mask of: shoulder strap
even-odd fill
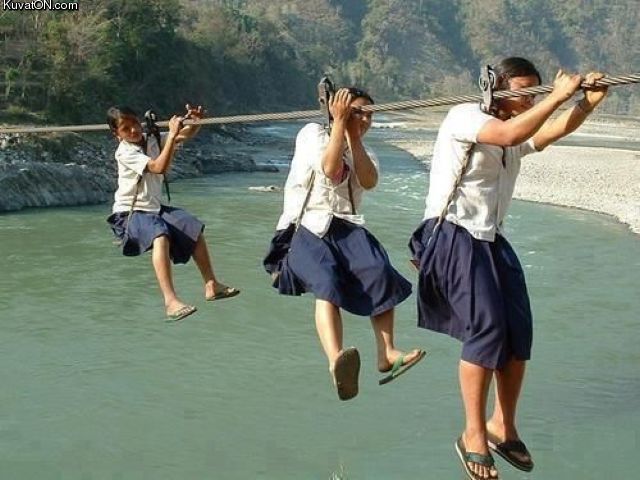
[[[160,133],[157,129],[153,131],[153,134],[157,142],[158,148],[161,152],[162,148],[161,141],[161,137]]]
[[[354,171],[356,170],[352,169],[349,173],[348,184],[348,189],[349,199],[351,207],[351,213],[352,215],[356,215],[356,210],[353,197],[353,191],[351,179],[352,175],[352,172],[356,172]]]
[[[309,201],[315,179],[315,170],[311,169],[311,174],[309,180],[307,184],[307,190],[305,198],[299,214],[296,220],[295,225],[295,229],[297,230],[301,224],[302,218],[306,209],[306,207]]]
[[[445,219],[448,209],[452,202],[466,172],[469,166],[471,158],[476,146],[475,142],[468,147],[461,168],[456,178],[452,189],[442,210],[434,227],[431,235],[427,241],[427,246],[431,243],[436,235],[440,226]]]
[[[471,158],[476,146],[475,142],[469,146],[466,152],[461,168],[456,178],[452,189],[447,200],[445,205],[438,219],[438,225],[442,222],[446,216],[447,211],[451,204],[466,172],[469,166]]]
[[[348,177],[347,182],[349,199],[351,208],[351,214],[356,216],[356,211],[353,194],[352,177],[357,174],[355,171],[355,166],[349,165],[347,161],[344,158],[345,153],[343,153],[343,162],[348,168]],[[348,147],[345,147],[345,152],[347,151]],[[352,164],[354,163],[352,155]]]
[[[170,193],[169,184],[166,175],[163,174],[163,183],[165,191],[167,198],[167,202],[170,203],[171,201],[171,197]],[[158,151],[161,152],[162,150],[161,137],[160,133],[158,129],[154,129],[151,133],[153,135],[157,142],[158,147]],[[149,133],[146,134],[148,135],[144,137],[144,143],[143,145],[144,153],[147,154],[148,141],[148,137]]]

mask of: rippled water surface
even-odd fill
[[[109,206],[40,210],[0,216],[0,321],[2,325],[0,415],[0,477],[10,479],[207,479],[331,479],[463,479],[452,445],[463,426],[456,374],[459,345],[449,338],[417,329],[414,296],[397,309],[397,343],[404,348],[419,346],[430,351],[426,361],[388,386],[378,387],[373,336],[367,319],[345,315],[346,343],[359,346],[363,361],[360,396],[350,402],[337,401],[312,324],[312,298],[279,297],[271,288],[260,264],[281,206],[281,194],[249,191],[247,187],[283,183],[285,173],[221,175],[174,183],[173,201],[203,218],[219,276],[243,290],[236,299],[206,304],[195,265],[177,266],[175,276],[179,293],[200,311],[180,324],[166,324],[149,257],[123,258],[113,245],[105,220]],[[609,217],[556,207],[514,202],[508,221],[508,235],[525,266],[535,319],[534,351],[521,404],[520,429],[538,464],[533,474],[521,474],[499,460],[503,479],[593,479],[634,477],[640,430],[640,273],[640,239]],[[402,152],[381,144],[378,138],[399,133],[372,132],[372,144],[382,161],[382,184],[365,199],[363,209],[372,232],[385,244],[395,264],[409,279],[416,280],[408,264],[407,238],[420,220],[427,180],[423,168]],[[294,135],[282,126],[275,134]]]

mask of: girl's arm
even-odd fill
[[[544,99],[528,110],[508,120],[492,119],[486,122],[478,134],[476,142],[502,146],[512,146],[520,144],[532,137],[560,105],[570,98],[579,87],[582,79],[581,75],[568,75],[560,70],[555,78],[553,91]]]
[[[542,150],[547,146],[574,131],[584,122],[587,117],[600,103],[605,97],[608,91],[606,87],[594,87],[584,89],[585,97],[572,108],[566,111],[556,119],[546,122],[533,137],[534,145],[537,150]],[[596,81],[604,77],[604,73],[592,72],[585,77],[585,82],[593,86]]]
[[[333,118],[333,122],[329,142],[323,154],[321,163],[323,172],[326,176],[332,179],[339,175],[344,167],[343,160],[343,156],[346,128],[351,109],[350,105],[353,99],[347,89],[339,89],[329,100],[329,108]]]
[[[362,187],[367,190],[374,188],[378,181],[378,171],[373,162],[367,153],[362,143],[362,136],[359,124],[360,120],[352,115],[347,125],[347,141],[352,154],[354,164],[354,168],[359,182]]]
[[[188,125],[181,128],[176,138],[176,143],[181,143],[184,141],[194,137],[198,132],[201,126],[193,123],[192,125]],[[202,106],[199,105],[197,108],[194,108],[189,104],[186,105],[187,112],[184,118],[191,119],[196,121],[203,118],[205,112]]]
[[[182,125],[183,117],[173,116],[169,121],[169,133],[166,138],[164,145],[159,156],[154,159],[150,159],[147,164],[147,171],[158,174],[164,174],[169,169],[173,156],[177,142],[176,141],[177,137]]]

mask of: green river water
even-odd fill
[[[373,336],[367,319],[345,315],[345,341],[359,347],[363,361],[360,395],[351,402],[338,402],[314,328],[311,297],[280,297],[272,288],[260,265],[281,207],[281,193],[254,192],[247,187],[284,183],[285,173],[226,174],[176,182],[172,190],[174,202],[203,219],[217,272],[225,282],[243,289],[239,298],[206,304],[194,264],[175,268],[176,285],[182,298],[199,306],[198,313],[178,324],[167,324],[148,255],[125,259],[113,245],[105,219],[110,205],[32,210],[0,216],[0,321],[2,325],[0,391],[0,479],[411,479],[458,480],[464,477],[452,446],[463,426],[456,372],[460,346],[452,339],[416,328],[415,295],[399,307],[397,314],[397,344],[402,348],[424,347],[430,354],[421,364],[393,383],[378,387]],[[510,210],[507,233],[525,268],[535,319],[534,349],[520,406],[520,432],[535,457],[536,469],[530,474],[520,473],[498,459],[502,479],[619,479],[635,477],[640,433],[640,238],[609,217],[587,212],[515,201]],[[414,282],[406,243],[421,219],[427,183],[425,170],[405,153],[381,143],[383,137],[401,133],[372,132],[370,143],[381,160],[383,174],[380,186],[365,198],[363,208],[370,230],[383,242],[398,269]],[[270,133],[293,136],[292,126],[282,126]]]

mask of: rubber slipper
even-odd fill
[[[358,393],[358,379],[360,367],[360,358],[358,350],[354,346],[341,352],[335,362],[332,373],[337,391],[340,400],[348,400],[355,397]]]
[[[226,298],[230,298],[239,295],[241,291],[233,287],[224,286],[215,291],[213,296],[205,298],[208,301],[214,301]]]
[[[405,364],[405,359],[410,355],[402,355],[397,358],[390,370],[388,375],[379,380],[379,385],[387,384],[392,381],[415,365],[420,361],[426,356],[426,352],[420,349],[418,356]]]
[[[471,452],[467,452],[462,440],[462,436],[455,442],[454,447],[464,469],[466,474],[470,480],[498,480],[499,476],[484,477],[473,472],[467,463],[475,463],[489,468],[495,465],[495,461],[491,455],[485,455]]]
[[[194,306],[189,305],[185,305],[175,312],[171,314],[167,314],[167,321],[171,321],[175,322],[179,321],[196,312],[197,308]]]
[[[532,471],[534,464],[531,455],[526,446],[521,440],[509,440],[501,443],[495,436],[488,434],[487,437],[489,448],[499,455],[513,466],[522,471],[528,472]]]

